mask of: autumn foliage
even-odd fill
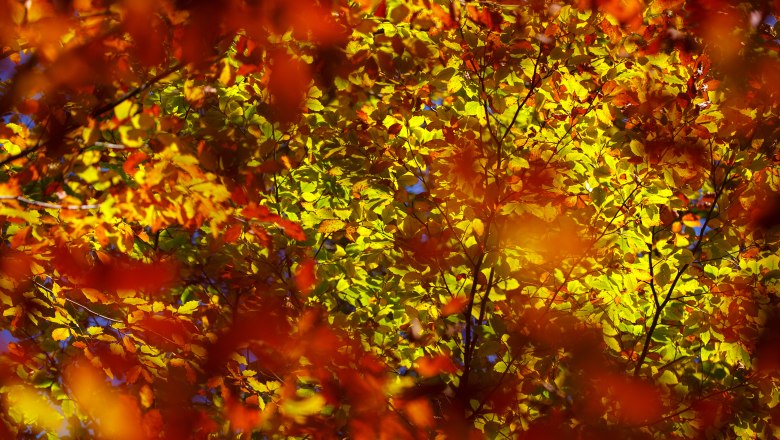
[[[777,1],[662,0],[494,1],[412,0],[62,0],[0,1],[0,438],[188,439],[193,438],[352,438],[691,439],[780,437],[780,48]]]

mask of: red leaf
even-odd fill
[[[387,12],[386,0],[382,0],[379,4],[374,12],[374,16],[381,18],[386,18]]]
[[[279,217],[273,214],[272,214],[268,208],[264,206],[260,206],[252,204],[243,209],[242,213],[244,217],[249,218],[254,218],[263,221],[273,221]]]
[[[403,128],[402,124],[397,123],[393,123],[387,130],[390,135],[397,135]]]
[[[301,226],[294,222],[289,220],[280,219],[276,222],[283,230],[286,235],[291,238],[300,241],[305,241],[307,238]]]
[[[144,152],[140,151],[134,151],[128,158],[123,165],[123,169],[127,174],[131,174],[136,166],[145,160],[148,156]]]
[[[223,239],[225,243],[232,243],[236,241],[240,237],[244,227],[240,224],[234,224],[227,229],[224,235]]]
[[[313,288],[316,281],[316,275],[315,271],[316,267],[316,262],[312,259],[308,259],[299,264],[299,265],[295,275],[295,281],[297,289],[304,295],[308,295]]]

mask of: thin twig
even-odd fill
[[[22,203],[35,206],[46,209],[71,210],[80,210],[99,209],[100,204],[67,205],[56,204],[34,200],[21,196],[0,195],[0,200],[16,200]]]
[[[37,282],[33,280],[33,284],[51,294],[56,298],[61,298],[77,306],[94,315],[111,322],[124,323],[122,320],[118,320],[104,315],[100,313],[95,311],[89,307],[65,296],[59,296],[55,294],[52,290]]]
[[[93,118],[97,118],[112,110],[125,101],[141,93],[162,79],[168,76],[181,68],[182,64],[177,64],[162,72],[143,84],[114,101],[97,108],[90,113]],[[46,148],[51,140],[38,143],[34,146],[0,160],[0,166],[6,165],[41,149]],[[78,128],[78,125],[70,125],[63,128],[63,134],[66,134]]]
[[[99,141],[94,143],[93,146],[98,147],[117,150],[134,149],[138,148],[136,147],[129,147],[125,145],[113,143]]]

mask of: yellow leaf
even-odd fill
[[[200,301],[194,300],[187,302],[178,308],[177,313],[180,314],[190,314],[194,312],[198,307]]]
[[[95,164],[99,162],[101,158],[101,152],[93,150],[89,150],[84,152],[81,157],[84,165],[89,166]]]
[[[678,233],[674,234],[674,242],[675,246],[680,247],[687,247],[691,244],[690,243],[686,236],[682,234]]]
[[[205,97],[205,93],[203,87],[199,87],[195,85],[194,81],[189,80],[184,83],[184,91],[185,99],[190,102],[195,102],[200,100]]]
[[[143,385],[139,391],[139,395],[141,404],[144,408],[149,408],[153,404],[154,400],[154,394],[151,388],[147,385]]]
[[[323,233],[330,233],[338,231],[342,229],[346,226],[346,222],[336,219],[327,219],[322,221],[318,228],[318,232]]]
[[[19,153],[23,149],[19,146],[9,141],[5,141],[1,143],[0,143],[5,151],[9,154],[13,155]]]
[[[325,403],[324,397],[318,394],[312,396],[301,400],[287,400],[283,402],[282,410],[285,414],[298,420],[300,420],[307,416],[318,414],[323,407]]]
[[[18,420],[21,425],[32,424],[50,432],[55,432],[60,429],[64,419],[49,400],[31,388],[21,385],[14,385],[8,391],[8,410],[11,417]]]
[[[222,63],[222,68],[218,79],[220,83],[227,86],[232,84],[234,79],[234,74],[233,70],[229,64],[226,61]]]
[[[479,219],[474,219],[471,224],[473,230],[476,235],[481,237],[484,233],[484,223]]]
[[[67,328],[62,327],[64,328],[58,328],[52,331],[52,336],[54,340],[58,341],[62,341],[68,339],[70,336],[70,330]]]
[[[207,350],[203,347],[199,345],[191,344],[190,349],[194,355],[195,353],[196,357],[205,358],[207,354]]]
[[[127,118],[132,114],[135,109],[135,104],[131,101],[128,100],[121,103],[114,108],[114,112],[118,120],[123,120]]]
[[[125,353],[124,348],[119,344],[114,342],[109,344],[110,351],[114,354],[115,354],[119,356],[123,356]]]

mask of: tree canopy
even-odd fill
[[[777,1],[669,0],[489,1],[457,0],[127,0],[0,0],[0,403],[1,438],[185,439],[190,438],[529,438],[669,439],[772,438],[780,437],[780,253],[780,76]]]

